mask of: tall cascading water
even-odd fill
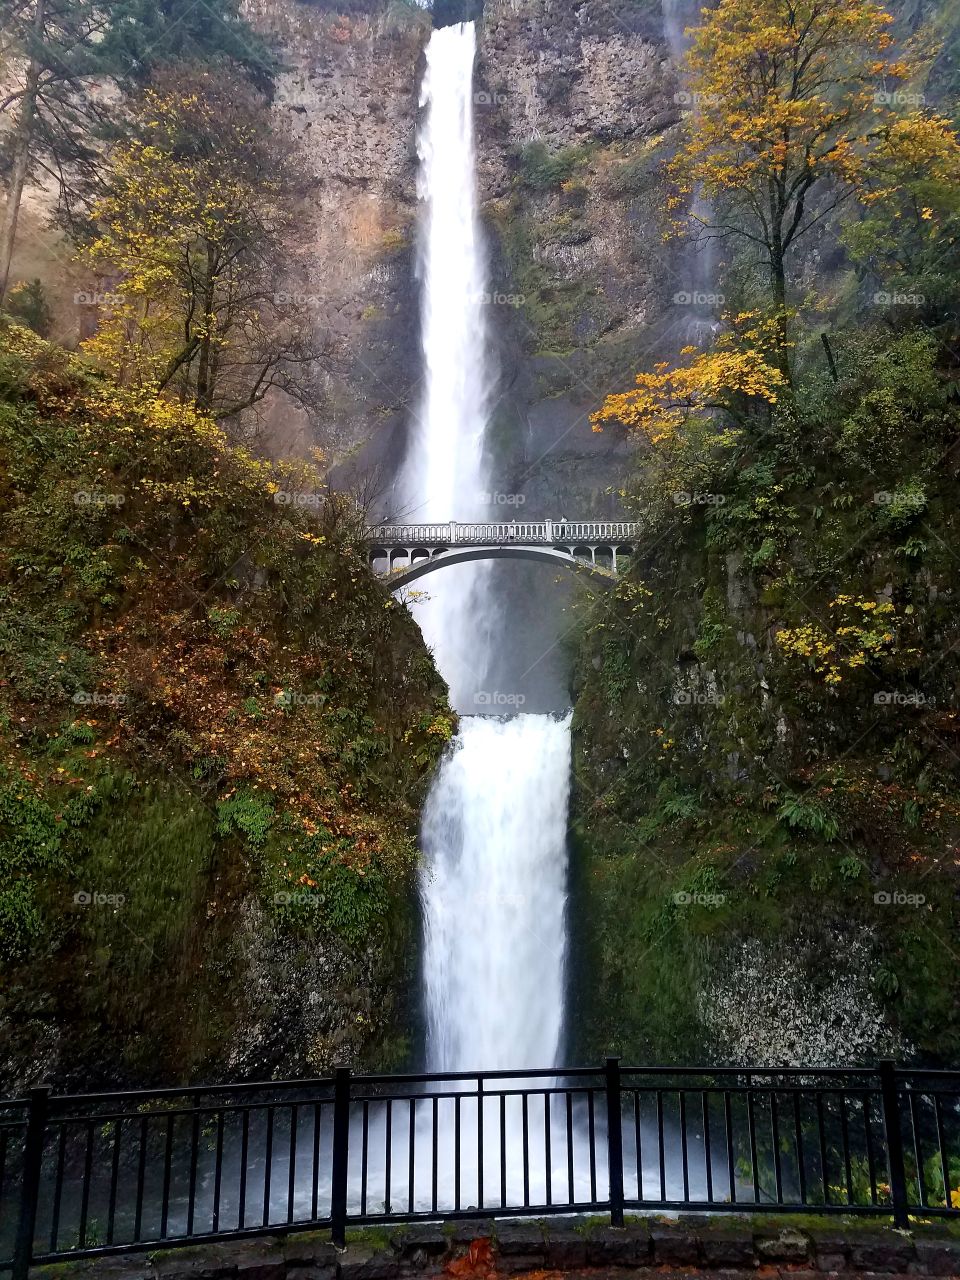
[[[722,301],[715,287],[716,265],[714,243],[708,230],[712,220],[712,207],[708,200],[698,188],[694,193],[690,207],[690,217],[696,230],[685,259],[682,281],[686,287],[677,293],[687,295],[688,317],[681,327],[681,345],[708,346],[718,329],[717,310]],[[687,20],[695,21],[699,13],[699,4],[688,0],[662,0],[662,14],[664,35],[678,78],[677,102],[686,112],[695,112],[710,106],[697,102],[692,92],[685,88],[683,70],[688,41],[685,31]]]
[[[522,693],[490,689],[488,673],[493,666],[498,604],[493,566],[481,563],[449,567],[424,580],[430,597],[413,608],[462,718],[460,731],[441,765],[426,806],[422,831],[424,862],[421,886],[425,931],[423,983],[427,1023],[427,1062],[432,1070],[549,1067],[556,1063],[562,1026],[567,807],[570,763],[569,716],[481,714],[522,704]],[[422,523],[489,519],[491,482],[483,451],[490,381],[485,324],[486,268],[477,211],[473,124],[474,25],[468,23],[436,29],[427,47],[421,102],[419,193],[424,205],[421,275],[425,392],[404,471],[401,502],[408,519]]]

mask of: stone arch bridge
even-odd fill
[[[366,535],[369,560],[375,571],[388,578],[393,591],[445,566],[472,561],[503,558],[524,559],[571,566],[611,580],[636,549],[641,526],[633,521],[573,521],[548,519],[540,521],[515,521],[496,523],[388,524],[368,527]]]

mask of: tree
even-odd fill
[[[283,289],[294,233],[295,153],[289,140],[276,132],[268,102],[239,74],[193,66],[160,75],[135,106],[136,134],[114,147],[101,196],[93,204],[84,258],[106,282],[99,329],[85,348],[124,383],[169,392],[224,420],[259,403],[273,387],[299,395],[314,361],[322,354],[300,319],[310,296],[296,297],[303,285]]]
[[[109,107],[105,87],[128,88],[143,83],[156,68],[176,59],[230,60],[262,87],[269,84],[276,65],[268,51],[239,16],[239,0],[161,0],[150,4],[147,0],[7,0],[4,18],[4,51],[7,61],[24,67],[20,81],[0,103],[0,113],[14,116],[7,147],[7,197],[0,233],[0,305],[6,296],[24,186],[32,175],[39,172],[57,181],[62,200],[69,202],[77,175],[89,179],[100,152],[103,136],[117,129],[116,106]]]
[[[843,239],[856,264],[872,277],[878,290],[876,300],[894,303],[889,316],[901,314],[907,319],[921,318],[930,326],[958,326],[957,278],[960,273],[960,141],[950,123],[942,117],[911,112],[889,124],[880,135],[865,168],[861,216],[844,227]],[[904,308],[899,299],[912,304]]]
[[[688,57],[691,93],[699,108],[688,117],[686,135],[670,166],[678,188],[672,206],[678,209],[698,186],[714,201],[714,212],[700,234],[741,239],[754,246],[767,270],[774,310],[784,318],[787,301],[787,258],[796,243],[861,188],[871,148],[897,116],[893,96],[881,87],[914,74],[918,64],[892,56],[891,15],[871,0],[721,0],[715,8],[703,11],[703,24],[694,30]],[[916,130],[939,130],[939,124],[917,112]]]

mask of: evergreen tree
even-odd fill
[[[44,174],[57,181],[68,218],[72,201],[96,168],[98,141],[109,128],[116,129],[116,110],[110,108],[110,86],[126,89],[149,78],[157,68],[168,63],[226,61],[237,65],[262,90],[270,85],[276,64],[266,47],[241,18],[237,0],[83,0],[7,0],[3,6],[2,47],[6,59],[25,67],[20,84],[0,103],[0,110],[14,116],[6,147],[7,199],[0,230],[0,304],[6,295],[23,191],[29,177]]]

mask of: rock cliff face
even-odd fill
[[[497,372],[492,437],[497,488],[534,516],[565,508],[600,514],[617,509],[608,493],[622,464],[622,444],[611,435],[594,436],[587,417],[611,387],[626,384],[641,357],[674,342],[686,314],[675,298],[683,284],[675,250],[665,249],[653,177],[664,139],[678,119],[673,70],[660,44],[660,8],[555,0],[491,0],[480,22],[476,91],[478,178],[491,262],[489,324]],[[249,16],[281,40],[289,66],[281,78],[276,104],[303,143],[311,186],[302,229],[314,266],[307,279],[289,281],[292,305],[302,305],[332,346],[324,400],[310,416],[277,404],[266,432],[273,450],[299,451],[319,442],[345,477],[379,470],[386,479],[397,469],[408,421],[416,410],[420,369],[416,277],[416,129],[423,46],[430,32],[425,17],[399,5],[377,15],[334,14],[298,0],[250,0]]]

